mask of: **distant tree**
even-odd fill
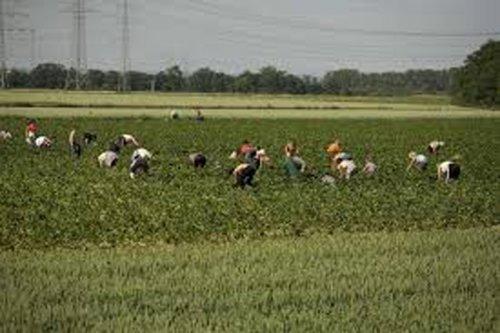
[[[454,101],[461,104],[481,105],[482,106],[491,107],[500,105],[500,41],[495,41],[491,40],[486,43],[477,51],[468,56],[463,67],[453,70],[453,86],[452,93]]]
[[[105,78],[106,76],[104,72],[100,70],[91,69],[90,71],[89,69],[86,75],[87,89],[94,90],[100,90],[104,88]]]
[[[173,91],[171,92],[179,91],[183,91],[186,85],[184,75],[180,67],[176,65],[167,69],[159,79],[160,88],[158,89],[165,91]]]
[[[249,93],[256,93],[259,89],[259,74],[256,74],[249,71],[246,71],[234,78],[233,86],[234,92]]]
[[[188,78],[189,83],[189,87],[191,91],[198,92],[210,92],[214,91],[212,84],[215,80],[216,73],[208,67],[204,67],[197,70]]]
[[[65,86],[66,71],[63,65],[51,63],[44,63],[40,64],[31,71],[30,76],[31,85],[36,88],[61,89]]]
[[[152,75],[143,72],[137,71],[130,71],[129,73],[128,71],[129,86],[132,91],[143,91],[150,90],[151,81],[152,79]]]
[[[8,73],[7,78],[7,86],[10,88],[26,88],[30,87],[30,76],[28,71],[24,70],[15,69],[11,69]]]
[[[108,71],[104,73],[104,75],[102,87],[103,90],[108,90],[110,91],[119,90],[119,86],[121,75],[119,72],[115,71]]]
[[[258,88],[259,92],[266,93],[280,93],[284,92],[285,78],[286,72],[279,70],[272,66],[267,66],[262,68],[259,72],[259,81]]]

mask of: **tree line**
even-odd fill
[[[191,92],[212,92],[308,94],[319,94],[323,93],[345,95],[397,95],[417,93],[435,93],[448,92],[450,88],[450,70],[410,70],[403,72],[365,73],[351,69],[342,69],[328,72],[321,78],[308,75],[300,76],[289,73],[271,66],[264,67],[254,72],[248,70],[238,75],[232,75],[203,67],[191,73],[186,73],[178,66],[172,66],[156,74],[150,74],[138,71],[131,71],[127,73],[127,86],[125,90],[138,91]],[[76,89],[75,81],[76,71],[72,68],[67,69],[63,65],[52,63],[44,63],[38,65],[31,71],[16,69],[9,70],[7,78],[7,87],[15,88]],[[122,77],[121,73],[116,71],[104,71],[96,69],[91,69],[80,75],[81,88],[85,90],[123,90]]]
[[[402,72],[365,73],[352,69],[343,69],[327,72],[322,78],[308,75],[301,76],[295,75],[271,66],[264,67],[257,71],[245,71],[237,76],[203,67],[191,73],[184,72],[179,66],[172,66],[156,74],[134,71],[126,72],[126,81],[118,71],[104,71],[92,69],[81,75],[81,88],[88,90],[115,90],[181,92],[212,92],[310,94],[365,95],[400,95],[420,93],[450,93],[455,103],[466,105],[479,105],[485,107],[497,107],[500,103],[500,41],[489,40],[480,49],[468,56],[462,67],[440,70],[410,70]],[[62,64],[42,63],[30,71],[15,69],[9,71],[7,77],[7,87],[15,88],[76,89],[76,72],[73,68],[65,68]]]

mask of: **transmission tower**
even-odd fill
[[[75,88],[78,90],[85,86],[85,76],[87,69],[86,37],[86,17],[88,13],[93,12],[87,9],[85,4],[85,0],[74,0],[70,9],[62,12],[72,13],[73,29],[69,64],[74,70],[74,80]],[[66,88],[68,88],[70,84],[71,68],[67,71]]]
[[[6,53],[5,32],[5,23],[4,18],[5,20],[4,0],[0,0],[0,88],[3,89],[6,87]]]
[[[29,17],[29,15],[24,13],[15,11],[11,6],[10,10],[7,6],[9,0],[0,0],[0,89],[5,89],[7,86],[7,75],[8,71],[7,54],[7,43],[6,32],[25,32],[29,30],[24,28],[8,28],[6,22],[7,17],[14,18],[18,16],[25,17]],[[13,23],[17,25],[17,21]],[[14,4],[14,1],[9,4]],[[18,5],[19,2],[15,4]]]
[[[130,38],[129,21],[128,4],[128,0],[123,0],[122,26],[122,66],[121,89],[123,91],[128,91],[129,89],[128,74],[130,70],[130,63],[129,48]]]

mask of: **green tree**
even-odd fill
[[[453,99],[456,103],[463,104],[479,105],[487,107],[492,107],[500,105],[500,41],[495,41],[491,40],[486,43],[478,50],[467,57],[464,66],[453,71],[453,87],[452,91]]]
[[[66,77],[66,71],[63,65],[51,63],[44,63],[40,64],[31,71],[30,76],[31,85],[36,88],[62,89],[65,85]]]

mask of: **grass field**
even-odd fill
[[[498,112],[452,107],[445,96],[414,96],[403,98],[343,98],[328,96],[203,95],[185,94],[137,94],[0,91],[0,130],[9,130],[15,138],[0,145],[0,331],[80,331],[84,330],[179,331],[496,331],[499,326],[498,317],[500,236],[498,213],[498,173],[500,141]],[[335,186],[323,185],[316,177],[288,180],[281,169],[282,147],[289,140],[295,140],[312,173],[318,176],[328,171],[322,148],[334,137],[339,137],[361,167],[367,143],[371,146],[380,172],[370,180],[357,173],[350,182],[338,181]],[[115,170],[98,170],[96,158],[121,133],[132,133],[155,155],[150,175],[131,181],[127,171],[132,148],[125,149]],[[234,189],[226,170],[236,165],[227,156],[245,137],[264,147],[272,158],[275,167],[259,170],[254,189]],[[447,141],[441,156],[431,158],[429,170],[422,173],[405,171],[406,154],[412,149],[423,153],[429,141],[436,139]],[[23,136],[26,116],[38,118],[41,132],[56,141],[49,151],[38,151],[26,146]],[[81,161],[72,160],[66,142],[71,129],[98,133],[98,145],[85,150]],[[446,185],[435,181],[435,164],[456,154],[461,154],[462,176],[457,183]],[[184,162],[188,153],[201,150],[208,156],[208,168],[198,173]],[[205,105],[206,122],[196,123],[188,118],[195,105]],[[180,121],[169,121],[167,105],[182,105]],[[9,104],[28,103],[30,107],[4,107]]]
[[[498,329],[498,301],[500,246],[499,230],[488,228],[480,230],[397,233],[339,233],[301,238],[229,243],[216,245],[202,243],[175,247],[157,246],[105,250],[91,249],[86,251],[66,250],[0,252],[0,331],[229,331],[326,331],[330,332],[361,331],[446,331],[491,332]]]

